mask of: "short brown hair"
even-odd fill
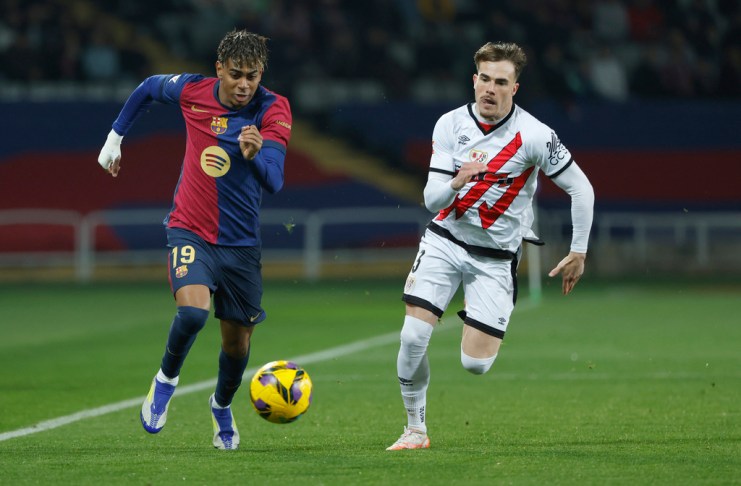
[[[221,40],[217,49],[217,59],[223,66],[230,58],[237,67],[242,67],[243,64],[265,70],[267,66],[268,53],[267,44],[268,38],[245,30],[237,30],[235,29],[230,32]]]
[[[497,42],[496,43],[488,42],[480,48],[474,55],[474,59],[477,70],[481,62],[494,62],[506,60],[513,63],[515,70],[515,79],[518,79],[527,62],[527,57],[523,49],[515,43]]]

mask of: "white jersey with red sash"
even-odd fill
[[[434,218],[433,223],[449,231],[452,236],[469,245],[516,252],[521,245],[522,237],[529,229],[523,226],[532,223],[532,200],[536,192],[538,171],[542,170],[545,175],[552,178],[564,171],[573,161],[571,154],[561,142],[553,130],[516,105],[505,118],[495,125],[489,126],[478,121],[474,113],[474,104],[470,103],[445,114],[437,121],[433,134],[433,151],[429,171],[455,175],[463,163],[471,161],[486,163],[489,170],[467,184],[458,192],[453,203]]]

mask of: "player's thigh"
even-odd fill
[[[403,299],[408,306],[415,306],[428,311],[440,318],[448,306],[461,282],[461,274],[460,263],[464,249],[428,232],[422,240],[405,284]]]
[[[221,269],[221,277],[218,282],[218,287],[213,296],[216,317],[222,320],[238,322],[245,326],[252,326],[265,320],[266,314],[261,305],[263,290],[260,257],[260,247],[222,247],[218,249]]]
[[[501,340],[506,332],[513,311],[516,286],[516,279],[512,261],[472,256],[464,273],[463,282],[465,301],[465,312],[464,323],[480,332]],[[471,341],[478,334],[474,333],[467,341]]]
[[[168,228],[167,233],[169,253],[168,258],[169,282],[178,306],[192,306],[206,309],[210,309],[210,295],[216,287],[216,272],[212,246],[193,233],[186,230],[175,228]]]
[[[211,294],[210,290],[206,285],[198,284],[191,284],[179,288],[175,293],[175,299],[178,307],[184,306],[195,307],[208,310],[210,308]]]
[[[462,334],[461,346],[464,353],[473,358],[477,358],[482,359],[489,358],[497,354],[501,345],[502,339],[486,333],[474,327],[464,324]]]

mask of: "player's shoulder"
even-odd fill
[[[192,97],[193,93],[197,93],[201,90],[209,90],[213,85],[216,78],[209,78],[200,74],[188,73],[175,74],[163,75],[161,89],[164,94],[176,100],[183,96]]]
[[[266,87],[261,84],[258,88],[258,95],[257,97],[261,102],[269,105],[274,104],[290,106],[288,98]]]
[[[278,115],[284,115],[291,116],[291,109],[289,101],[286,97],[271,90],[260,84],[250,105],[251,106],[250,110],[255,110],[266,115],[270,114],[271,116]]]
[[[174,85],[183,86],[193,83],[210,82],[208,81],[215,82],[216,78],[210,78],[205,76],[201,74],[191,73],[182,73],[178,74],[173,74],[165,75],[165,83]]]
[[[469,117],[469,104],[466,104],[455,108],[441,115],[439,119],[455,120],[459,120],[464,119]]]
[[[473,123],[472,118],[469,112],[469,104],[465,105],[462,105],[443,114],[438,118],[437,125],[439,127],[443,127],[454,130],[464,125]]]
[[[524,141],[538,141],[550,138],[553,131],[550,127],[518,105],[515,104],[514,119],[522,136]]]

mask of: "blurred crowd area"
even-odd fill
[[[216,46],[225,32],[235,27],[251,30],[270,37],[269,87],[290,97],[300,85],[372,80],[384,99],[424,99],[470,97],[474,51],[487,41],[512,40],[526,47],[530,62],[522,77],[521,97],[564,100],[603,99],[621,103],[631,98],[725,98],[741,96],[741,2],[735,0],[520,0],[511,2],[484,0],[375,0],[371,2],[348,0],[170,0],[148,1],[120,0],[4,0],[0,5],[0,78],[5,82],[135,82],[179,61],[206,74],[212,74]]]

